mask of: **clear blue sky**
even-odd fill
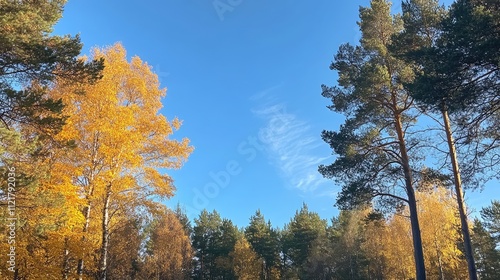
[[[129,56],[137,55],[152,65],[163,86],[168,88],[162,113],[171,118],[176,116],[183,120],[183,125],[175,137],[189,137],[195,150],[182,170],[171,172],[177,187],[176,195],[166,204],[173,206],[178,202],[187,209],[190,218],[196,217],[202,208],[214,209],[240,226],[246,226],[250,217],[258,209],[276,226],[282,227],[304,203],[327,220],[339,213],[333,206],[338,188],[330,181],[321,178],[316,166],[333,161],[331,151],[319,136],[322,129],[337,129],[344,119],[328,110],[329,101],[321,96],[320,84],[334,85],[336,74],[328,68],[340,43],[358,42],[358,7],[370,4],[367,0],[343,1],[227,0],[173,0],[125,1],[69,0],[62,18],[55,28],[55,34],[80,34],[84,45],[83,53],[88,54],[91,48],[105,46],[120,42],[126,47]],[[494,186],[486,189],[485,193],[468,194],[468,200],[476,209],[489,204],[490,199],[500,197]]]

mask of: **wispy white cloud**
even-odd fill
[[[315,191],[322,183],[329,182],[320,175],[317,170],[318,165],[324,162],[328,157],[324,157],[318,156],[315,150],[323,144],[317,135],[312,132],[309,125],[294,114],[286,112],[286,106],[283,104],[268,105],[253,112],[258,116],[265,120],[265,125],[259,130],[259,137],[262,142],[265,143],[270,156],[273,161],[279,168],[284,176],[292,186],[306,192]]]
[[[271,95],[271,93],[282,87],[285,84],[282,82],[280,83],[279,83],[270,87],[260,91],[250,97],[250,100],[255,101],[257,100],[262,101],[263,99],[267,99],[267,101],[271,101],[268,99],[274,99]]]

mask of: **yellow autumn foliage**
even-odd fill
[[[152,198],[170,198],[174,193],[173,179],[164,171],[180,168],[193,150],[187,138],[176,140],[172,134],[180,128],[181,121],[176,118],[169,120],[159,112],[167,89],[161,88],[158,78],[149,65],[136,56],[128,59],[124,48],[120,43],[106,48],[93,50],[91,59],[104,59],[105,65],[101,80],[94,84],[69,83],[62,80],[56,82],[47,97],[62,101],[65,105],[63,113],[66,117],[66,122],[61,131],[47,142],[43,150],[47,155],[40,163],[18,160],[19,169],[29,174],[43,175],[30,185],[19,192],[18,230],[16,251],[18,275],[24,279],[73,279],[78,276],[78,267],[82,270],[82,279],[94,279],[112,259],[117,261],[116,250],[110,251],[114,231],[120,236],[121,223],[131,223],[126,218],[135,208],[153,205]],[[2,265],[0,276],[10,275]],[[1,246],[2,252],[6,249],[4,241]],[[2,253],[0,261],[7,261]],[[30,135],[30,130],[25,130],[24,135]]]
[[[463,254],[457,246],[460,242],[460,223],[455,201],[450,191],[441,187],[429,190],[416,192],[419,205],[418,209],[426,270],[429,279],[467,279],[466,263]],[[366,236],[363,248],[372,264],[377,263],[381,265],[377,268],[388,279],[411,279],[415,277],[411,228],[408,216],[408,209],[404,208],[383,225],[367,227],[365,234]]]
[[[236,242],[234,249],[230,254],[233,264],[233,270],[238,279],[245,280],[256,280],[260,279],[260,275],[262,267],[262,265],[258,255],[251,247],[250,243],[243,237],[240,237]]]

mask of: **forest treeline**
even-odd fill
[[[361,7],[359,25],[362,34],[359,44],[341,44],[330,67],[338,73],[337,86],[322,85],[322,95],[332,101],[329,109],[345,116],[345,122],[337,131],[323,131],[322,137],[335,155],[333,164],[319,166],[319,172],[341,187],[336,204],[341,210],[339,216],[325,221],[304,205],[283,228],[273,227],[258,210],[247,226],[241,229],[217,213],[204,211],[191,223],[180,207],[169,209],[159,202],[175,194],[174,179],[167,174],[169,170],[181,168],[194,149],[187,138],[178,139],[175,133],[183,123],[177,118],[169,119],[160,113],[166,91],[149,65],[136,56],[129,59],[122,44],[93,49],[89,56],[80,56],[82,45],[78,36],[55,36],[51,34],[53,26],[62,15],[65,0],[39,1],[0,0],[0,155],[1,183],[0,279],[410,279],[500,279],[500,202],[495,201],[480,211],[481,219],[470,219],[464,198],[464,189],[480,189],[492,178],[499,179],[500,101],[500,3],[496,0],[457,0],[448,8],[433,0],[410,0],[402,2],[402,13],[393,14],[389,0],[372,0],[369,7]]]
[[[251,217],[248,226],[239,230],[230,220],[221,218],[216,211],[211,212],[203,211],[195,220],[192,228],[188,225],[184,227],[191,237],[195,260],[183,279],[415,279],[414,263],[411,251],[412,240],[407,207],[402,208],[391,216],[384,218],[370,208],[341,211],[339,215],[329,221],[321,219],[318,214],[308,210],[307,205],[303,206],[283,228],[274,228],[259,210]],[[422,205],[419,212],[422,223],[422,233],[428,279],[467,279],[467,267],[460,241],[460,223],[452,194],[441,187],[440,189],[417,192],[417,197]],[[473,229],[473,243],[481,279],[498,279],[500,270],[498,228],[500,204],[496,201],[481,211],[482,220],[475,219]]]

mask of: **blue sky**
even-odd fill
[[[328,0],[291,2],[283,0],[174,0],[124,1],[70,0],[54,32],[58,34],[80,34],[86,55],[95,46],[101,47],[120,42],[126,47],[129,56],[137,55],[150,64],[159,76],[162,86],[168,88],[162,113],[170,118],[177,116],[184,122],[176,137],[188,137],[195,148],[194,152],[181,170],[169,172],[176,181],[177,193],[167,204],[172,206],[179,202],[193,219],[202,208],[214,209],[240,226],[246,226],[250,217],[258,209],[276,226],[283,226],[304,203],[327,220],[339,213],[333,206],[338,188],[330,181],[323,179],[317,171],[318,164],[332,162],[331,149],[320,139],[322,129],[337,129],[343,121],[342,117],[328,110],[329,101],[321,96],[320,84],[334,85],[336,74],[328,67],[339,45],[346,42],[356,43],[360,36],[357,25],[359,5],[367,6],[370,1],[334,1]],[[491,198],[499,198],[490,186],[482,193],[467,194],[472,207],[477,209],[488,204]]]

